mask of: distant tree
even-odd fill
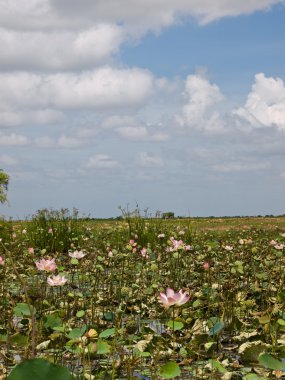
[[[165,212],[162,214],[162,218],[165,219],[173,219],[175,215],[174,212]]]
[[[9,181],[9,175],[5,173],[1,168],[0,171],[0,203],[4,203],[7,202],[7,193]]]

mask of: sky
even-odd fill
[[[136,205],[154,215],[158,211],[171,211],[180,216],[218,216],[284,214],[285,210],[285,0],[275,0],[151,0],[0,0],[0,167],[10,175],[7,205],[0,205],[0,215],[17,219],[28,218],[41,208],[77,208],[81,214],[97,217],[111,217],[121,215],[118,207],[134,209]]]

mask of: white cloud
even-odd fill
[[[140,124],[135,117],[130,116],[126,115],[113,115],[105,118],[101,124],[102,128],[108,129],[121,128],[119,127],[131,126],[136,127],[140,126]]]
[[[148,168],[160,168],[164,166],[164,163],[162,158],[158,156],[149,154],[150,153],[145,152],[141,152],[137,154],[136,161],[137,165],[141,167]]]
[[[58,70],[90,68],[102,63],[110,58],[113,53],[116,53],[123,40],[124,33],[121,27],[116,25],[104,24],[99,24],[91,28],[85,30],[75,31],[63,31],[59,33],[58,31],[49,32],[39,31],[15,31],[4,29],[0,29],[0,49],[2,53],[0,57],[0,67],[11,69],[26,69],[28,70],[37,68]]]
[[[10,109],[11,110],[6,110],[0,111],[0,127],[14,127],[22,125],[44,125],[56,123],[61,121],[65,118],[62,113],[56,110],[48,109],[44,109],[29,111],[31,110],[23,111],[16,110]]]
[[[51,138],[48,136],[43,136],[37,137],[33,139],[32,140],[33,145],[40,148],[64,149],[73,149],[81,147],[87,144],[87,140],[82,139],[81,137],[67,136],[63,134],[64,135],[62,135],[55,139]]]
[[[0,146],[24,146],[29,144],[29,140],[26,136],[18,135],[14,133],[7,135],[0,134]]]
[[[95,0],[83,0],[79,2],[78,0],[11,0],[7,2],[6,0],[0,0],[0,24],[6,27],[13,28],[25,28],[27,29],[46,28],[60,29],[89,27],[95,23],[100,22],[114,23],[118,22],[127,25],[128,28],[139,33],[145,33],[148,29],[159,30],[163,27],[169,26],[188,15],[197,18],[202,23],[207,23],[223,17],[234,16],[251,13],[257,11],[267,9],[275,4],[283,3],[283,0],[254,0],[248,1],[226,0],[176,0],[174,3],[173,0],[147,0],[143,1],[139,0]]]
[[[185,87],[185,98],[187,99],[187,103],[183,107],[182,114],[178,118],[179,123],[183,126],[211,132],[223,131],[224,127],[224,122],[217,111],[212,108],[224,99],[224,98],[219,88],[216,84],[212,84],[205,78],[199,75],[189,75],[186,80]]]
[[[239,116],[239,117],[248,121],[253,127],[270,127],[275,126],[282,130],[285,130],[285,89],[284,82],[279,78],[266,77],[263,73],[255,74],[255,82],[252,86],[251,92],[249,94],[245,106],[241,107],[234,111],[234,114]]]
[[[142,126],[137,126],[131,127],[125,126],[127,127],[121,127],[115,130],[121,135],[121,136],[127,139],[137,141],[142,140],[147,138],[148,134],[146,127]]]
[[[92,169],[109,169],[116,168],[119,166],[119,162],[110,158],[108,155],[100,154],[90,157],[86,165],[87,168]]]
[[[164,141],[168,139],[168,134],[163,131],[160,131],[162,125],[154,125],[146,123],[134,117],[125,115],[125,116],[114,115],[104,119],[101,125],[102,128],[107,129],[113,129],[122,137],[127,140],[134,141]]]
[[[225,163],[214,165],[213,168],[215,171],[224,172],[245,172],[249,171],[266,170],[270,168],[271,167],[270,163],[266,162],[256,163],[244,162],[246,161],[243,162]]]
[[[18,164],[18,160],[15,158],[9,155],[0,155],[0,165],[2,166],[6,166],[4,165],[10,166]]]
[[[156,132],[150,131],[147,127],[143,126],[127,126],[125,127],[121,127],[116,129],[116,131],[119,135],[128,140],[135,141],[166,141],[169,137],[167,133],[161,132]]]
[[[58,108],[98,108],[121,107],[129,107],[142,105],[152,93],[154,80],[152,75],[149,71],[138,69],[113,69],[109,67],[103,67],[95,70],[78,74],[74,73],[61,73],[49,75],[42,75],[19,72],[17,73],[0,73],[0,103],[7,107],[12,106],[49,108],[53,107]]]
[[[77,138],[63,135],[61,136],[60,136],[57,142],[57,146],[60,148],[77,148],[83,145],[83,141],[82,141]]]

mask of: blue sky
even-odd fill
[[[249,2],[197,0],[161,1],[122,0],[118,1],[84,0],[79,8],[76,0],[0,0],[0,165],[11,177],[8,195],[10,204],[0,206],[0,213],[7,217],[23,218],[42,208],[76,207],[82,213],[100,217],[119,215],[118,206],[134,208],[137,202],[142,209],[169,211],[186,216],[284,214],[285,102],[285,3],[277,0],[253,0]]]

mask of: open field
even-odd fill
[[[248,379],[285,378],[285,217],[263,218],[205,218],[168,220],[129,218],[122,221],[82,221],[66,210],[54,212],[48,210],[37,213],[30,222],[2,222],[0,228],[0,293],[0,343],[0,378],[4,379],[19,362],[36,357],[64,366],[76,377],[84,379]],[[10,379],[17,379],[11,372]]]

